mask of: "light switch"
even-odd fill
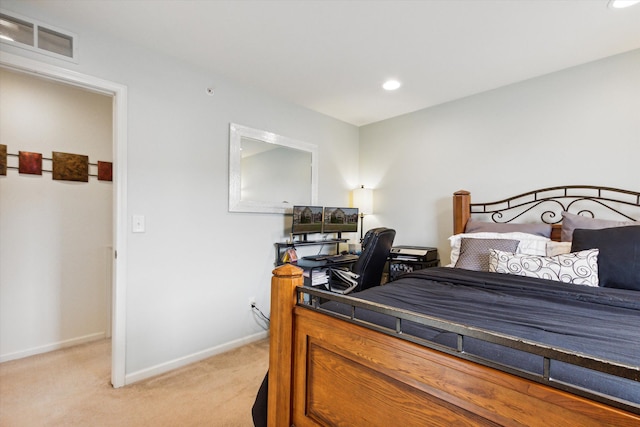
[[[132,232],[135,233],[140,233],[145,232],[145,219],[144,215],[133,215],[132,220]]]

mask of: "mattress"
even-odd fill
[[[353,297],[435,317],[443,320],[523,339],[565,350],[575,354],[583,354],[640,368],[640,291],[584,286],[511,275],[440,267],[404,274],[400,280],[353,294]],[[556,361],[551,361],[551,378],[555,381],[565,383],[636,404],[640,404],[640,381],[625,379]],[[465,352],[515,368],[542,376],[543,357],[471,338],[465,338]],[[453,348],[457,346],[457,334],[404,321],[403,332]],[[355,318],[394,330],[396,321],[394,317],[356,307]],[[322,308],[347,315],[351,313],[351,306],[332,301],[323,304]]]

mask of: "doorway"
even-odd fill
[[[111,335],[112,339],[111,380],[113,386],[117,388],[125,385],[125,334],[126,246],[126,146],[127,138],[126,121],[127,91],[125,86],[19,56],[0,52],[0,67],[16,72],[29,74],[74,86],[92,92],[109,96],[112,100],[112,118],[113,122],[112,141],[113,174],[112,195],[112,248],[109,256],[112,260],[111,283]]]

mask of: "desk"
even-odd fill
[[[347,266],[355,262],[358,259],[342,260],[333,260],[329,259],[316,261],[306,260],[303,257],[290,264],[295,265],[304,270],[304,286],[315,286],[324,287],[328,281],[327,276],[328,267]],[[283,265],[283,255],[289,249],[304,246],[317,246],[332,245],[336,248],[331,252],[336,255],[340,253],[340,244],[348,242],[348,239],[326,239],[328,240],[305,241],[301,241],[290,243],[286,243],[275,242],[275,266]]]
[[[292,264],[304,269],[304,286],[321,287],[327,288],[325,286],[328,282],[328,269],[334,267],[346,267],[354,263],[358,260],[358,256],[352,256],[346,257],[336,256],[336,259],[314,260],[307,260],[303,258]]]
[[[335,245],[335,249],[332,253],[336,254],[340,253],[339,248],[340,243],[345,243],[349,241],[346,239],[327,239],[329,240],[306,241],[302,241],[289,243],[285,242],[284,243],[276,242],[275,245],[276,248],[275,253],[275,265],[278,266],[283,264],[282,258],[284,253],[287,249],[299,247],[304,246],[314,246]]]

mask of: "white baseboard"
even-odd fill
[[[125,375],[125,384],[127,385],[149,378],[168,372],[173,370],[234,349],[242,346],[268,337],[268,331],[264,331],[214,347],[158,365],[131,373]]]
[[[31,348],[32,349],[22,350],[17,352],[0,355],[0,363],[23,358],[53,351],[81,344],[106,338],[106,332],[103,331],[62,341],[52,343],[42,346]]]

